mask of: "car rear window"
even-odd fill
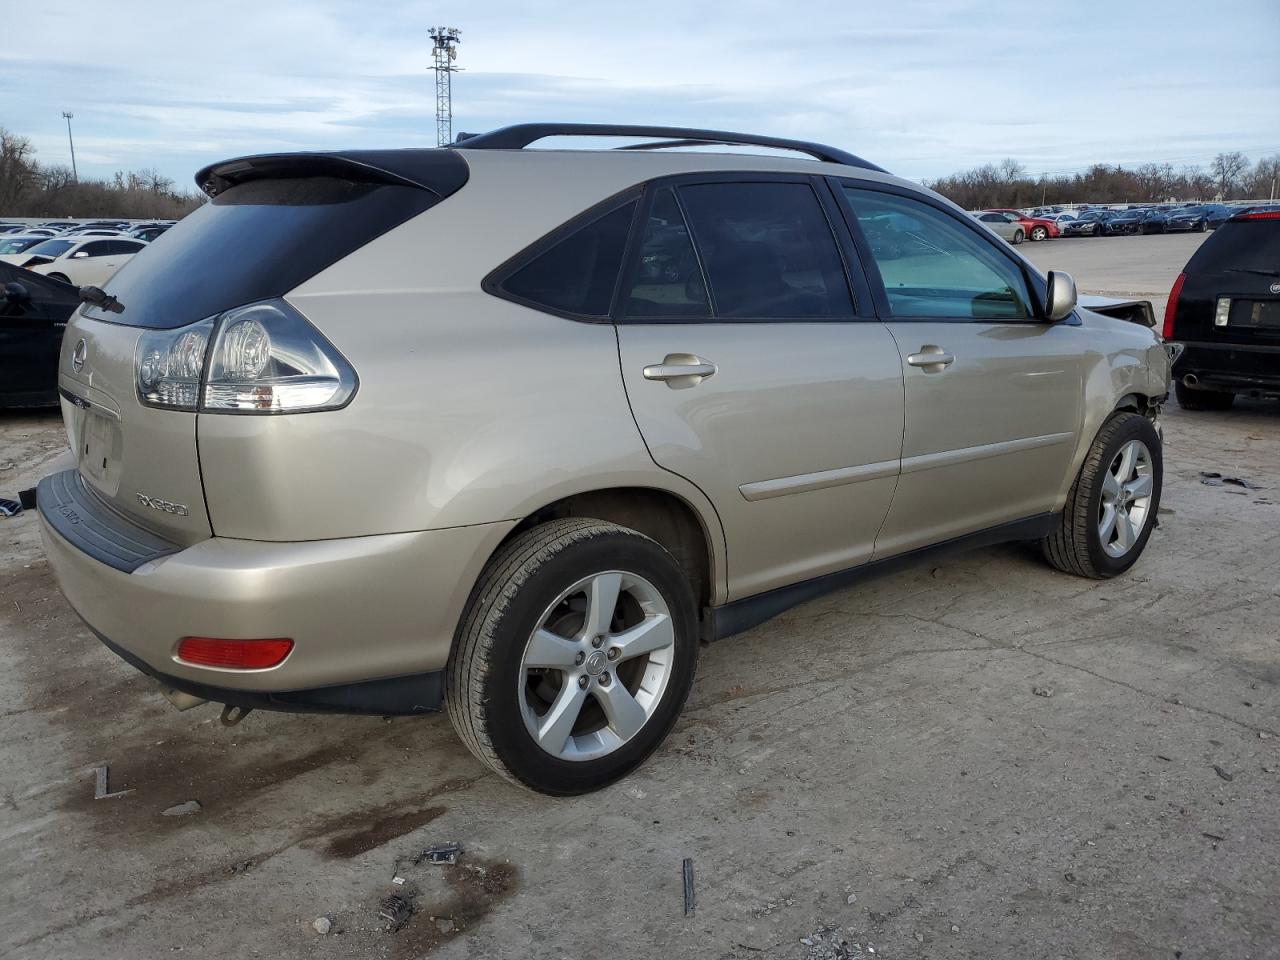
[[[515,299],[533,306],[582,317],[603,318],[609,316],[612,299],[637,202],[633,200],[585,224],[552,244],[507,276],[501,285],[503,291]]]
[[[123,313],[105,313],[91,308],[87,313],[113,323],[166,330],[196,322],[236,306],[284,295],[307,279],[389,229],[421,213],[440,200],[435,193],[406,185],[360,182],[332,176],[309,176],[256,179],[230,186],[160,236],[150,245],[159,251],[131,259],[109,282],[108,289],[124,307]]]
[[[1226,221],[1200,247],[1188,263],[1186,273],[1215,273],[1233,268],[1280,276],[1280,219]]]

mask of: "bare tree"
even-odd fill
[[[34,149],[27,138],[14,135],[0,126],[0,210],[7,211],[14,209],[22,196],[37,182],[37,170],[34,159]]]
[[[1275,199],[1280,193],[1280,154],[1258,160],[1253,170],[1249,175],[1247,180],[1250,199]]]
[[[1210,166],[1210,172],[1216,182],[1220,198],[1225,200],[1229,193],[1235,186],[1240,176],[1248,168],[1248,159],[1242,152],[1234,151],[1227,153],[1220,153],[1215,157]]]

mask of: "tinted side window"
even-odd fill
[[[638,203],[632,201],[575,230],[508,276],[501,286],[509,294],[537,305],[582,316],[607,318],[633,215]]]
[[[853,317],[853,305],[840,255],[820,203],[809,185],[802,183],[769,182],[743,183],[734,182],[684,186],[678,190],[705,270],[716,315],[727,318],[793,319]]]
[[[128,240],[118,240],[114,241],[109,241],[112,254],[131,254],[136,253],[142,249],[144,244],[136,241]]]
[[[710,309],[701,270],[685,220],[671,188],[663,188],[656,193],[641,239],[631,286],[623,302],[623,315],[630,318],[651,317],[696,319],[710,316]]]
[[[96,242],[87,243],[73,254],[73,256],[86,256],[91,257],[102,256],[115,251],[111,251],[112,241],[94,241]]]
[[[896,317],[945,317],[1008,320],[1031,318],[1031,300],[1022,271],[981,236],[930,205],[893,194],[847,187],[843,189],[867,240],[881,276],[892,314]]]

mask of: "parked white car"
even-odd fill
[[[89,285],[102,286],[124,264],[148,244],[142,241],[124,237],[116,238],[87,237],[81,238],[57,237],[49,239],[17,254],[0,255],[0,261],[8,262],[77,286]]]

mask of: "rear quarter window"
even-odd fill
[[[544,247],[535,247],[531,258],[508,273],[498,284],[498,289],[510,299],[553,312],[588,318],[605,318],[609,316],[612,300],[637,203],[633,200],[578,227]]]

